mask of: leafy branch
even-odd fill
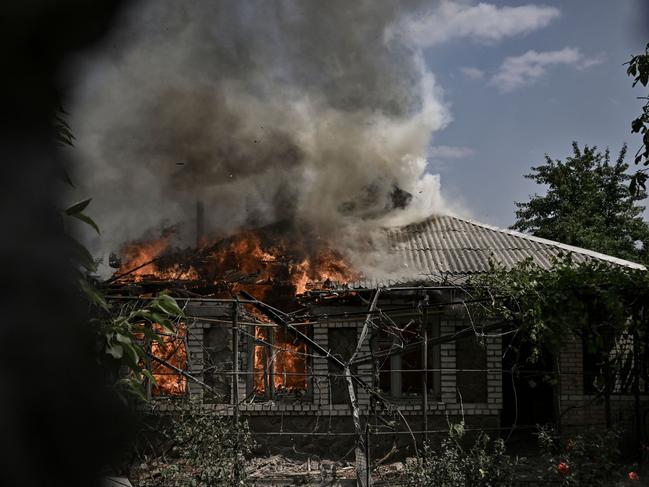
[[[96,285],[96,280],[93,276],[97,269],[97,265],[91,254],[85,246],[75,238],[68,234],[68,240],[80,294],[87,303],[97,346],[97,359],[109,373],[111,383],[120,393],[124,392],[128,396],[134,395],[140,398],[146,398],[143,384],[145,377],[155,385],[156,381],[150,369],[144,344],[156,341],[162,344],[162,337],[153,330],[157,328],[169,333],[176,333],[178,323],[184,319],[184,314],[174,299],[167,295],[161,295],[149,301],[132,303],[125,306],[117,306],[108,302],[105,295]],[[88,198],[73,204],[61,211],[62,217],[75,219],[90,227],[99,235],[100,229],[96,222],[84,212],[92,201]],[[59,146],[73,146],[74,137],[65,118],[66,114],[61,108],[54,119],[55,139]],[[73,188],[73,183],[66,172],[63,179]]]
[[[636,165],[649,166],[649,96],[638,97],[638,99],[646,101],[642,107],[642,113],[631,122],[631,129],[632,133],[639,133],[642,137],[642,144],[636,152],[634,161]],[[632,59],[626,63],[627,67],[627,75],[633,78],[633,88],[639,83],[645,88],[649,82],[649,44],[646,45],[644,53],[630,57]],[[643,169],[636,172],[631,182],[631,190],[635,191],[639,188],[646,189],[645,185],[648,177],[647,169]]]

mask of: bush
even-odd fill
[[[603,430],[589,429],[579,434],[575,434],[564,441],[558,440],[551,427],[541,427],[538,436],[540,446],[545,452],[549,465],[548,469],[555,475],[560,477],[563,485],[568,486],[578,485],[599,486],[611,486],[614,482],[624,480],[623,469],[619,447],[620,439],[620,432],[616,430]]]
[[[407,486],[462,487],[468,486],[483,487],[508,486],[512,484],[514,473],[517,463],[516,459],[512,460],[505,452],[504,442],[500,439],[493,441],[484,433],[480,433],[470,449],[466,449],[462,446],[465,434],[464,421],[457,424],[449,426],[449,434],[441,443],[439,449],[435,449],[428,443],[424,444],[423,451],[419,460],[414,466],[408,466],[407,477]]]
[[[156,457],[150,459],[140,466],[140,481],[136,484],[141,487],[166,486],[190,486],[201,487],[246,485],[245,457],[250,454],[252,445],[251,436],[246,423],[241,423],[238,429],[234,427],[231,418],[219,416],[213,412],[201,410],[200,405],[190,403],[183,406],[181,410],[170,415],[167,421],[161,421],[159,434],[164,439],[161,443],[171,446],[162,449]]]

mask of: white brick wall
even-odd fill
[[[241,405],[240,409],[242,413],[258,415],[273,415],[277,414],[300,415],[344,416],[350,414],[349,406],[343,404],[331,404],[327,375],[329,370],[326,358],[317,356],[311,359],[311,369],[315,376],[310,381],[312,393],[310,398],[301,402],[286,403],[278,402],[259,402]],[[487,373],[487,404],[464,404],[464,412],[468,415],[485,415],[493,417],[499,414],[502,407],[501,352],[501,338],[487,338],[487,368],[495,371]],[[440,374],[441,390],[440,399],[429,398],[429,415],[444,415],[448,412],[459,413],[460,405],[457,400],[456,373],[456,349],[454,341],[440,345],[440,358],[442,370]],[[202,380],[203,354],[203,329],[214,325],[207,322],[196,321],[188,325],[189,369],[191,374]],[[356,327],[359,339],[364,319],[358,320],[322,321],[314,325],[312,338],[328,350],[328,328]],[[458,327],[467,327],[468,323],[461,312],[455,311],[440,318],[440,335],[455,333]],[[240,338],[240,360],[239,367],[242,372],[250,371],[251,360],[250,354],[252,339],[241,333]],[[397,402],[404,415],[421,415],[421,399],[409,398]],[[238,382],[240,400],[244,398],[250,393],[251,375],[242,373]],[[372,363],[358,365],[358,376],[368,384],[373,384]],[[222,306],[214,308],[202,307],[198,310],[193,309],[191,314],[195,316],[207,316],[211,312],[217,311],[221,316],[229,311]],[[370,398],[369,393],[359,388],[357,397],[364,414],[369,414]],[[232,414],[232,405],[220,404],[210,404],[205,407],[217,411],[221,414]],[[189,381],[189,392],[191,397],[200,399],[202,395],[202,387]],[[369,344],[367,340],[362,346],[360,354],[364,356],[370,354]],[[227,326],[222,323],[216,326]]]

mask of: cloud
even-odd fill
[[[540,52],[531,50],[519,56],[507,57],[493,76],[490,83],[495,86],[502,92],[510,92],[523,86],[532,83],[547,74],[548,68],[559,65],[567,65],[577,69],[584,69],[601,63],[602,59],[594,58],[585,58],[578,48],[567,47],[561,50]]]
[[[401,25],[398,34],[407,38],[413,44],[419,47],[428,47],[441,44],[453,39],[466,38],[485,43],[494,43],[508,37],[523,35],[547,26],[550,22],[560,16],[560,12],[557,8],[533,4],[514,7],[499,7],[489,3],[479,3],[475,5],[469,5],[463,2],[443,0],[441,4],[427,14],[411,17]]]
[[[475,154],[475,152],[473,149],[466,147],[440,145],[430,147],[428,153],[429,157],[435,159],[459,159],[471,156]]]
[[[483,79],[485,75],[484,71],[477,68],[471,67],[462,67],[464,68],[460,68],[460,71],[467,77],[471,79]]]
[[[604,63],[605,59],[605,55],[600,55],[600,56],[584,59],[575,67],[580,70],[584,70],[594,66],[600,65],[600,64]]]

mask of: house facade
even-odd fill
[[[551,381],[554,364],[542,363],[523,368],[508,355],[509,335],[503,336],[497,326],[478,336],[470,331],[475,325],[464,302],[470,294],[465,285],[470,277],[489,269],[492,261],[510,267],[528,258],[547,270],[558,256],[570,252],[575,263],[596,259],[631,268],[643,266],[598,253],[455,217],[435,216],[420,223],[387,231],[393,257],[410,276],[378,284],[360,284],[314,297],[301,312],[287,315],[272,309],[264,313],[251,299],[238,301],[179,297],[187,316],[186,333],[182,338],[185,349],[184,375],[161,366],[157,372],[183,380],[183,397],[187,396],[219,414],[245,416],[261,444],[272,444],[286,438],[295,448],[307,448],[317,435],[320,446],[346,445],[354,430],[349,385],[341,363],[349,366],[358,411],[377,445],[409,445],[414,438],[446,431],[448,422],[463,418],[467,428],[494,430],[516,426],[523,428],[558,419],[564,427],[602,424],[604,407],[584,381],[584,346],[576,336],[559,355],[560,381]],[[613,399],[615,419],[627,419],[633,398],[620,394]],[[174,409],[174,401],[160,401],[160,409]]]

